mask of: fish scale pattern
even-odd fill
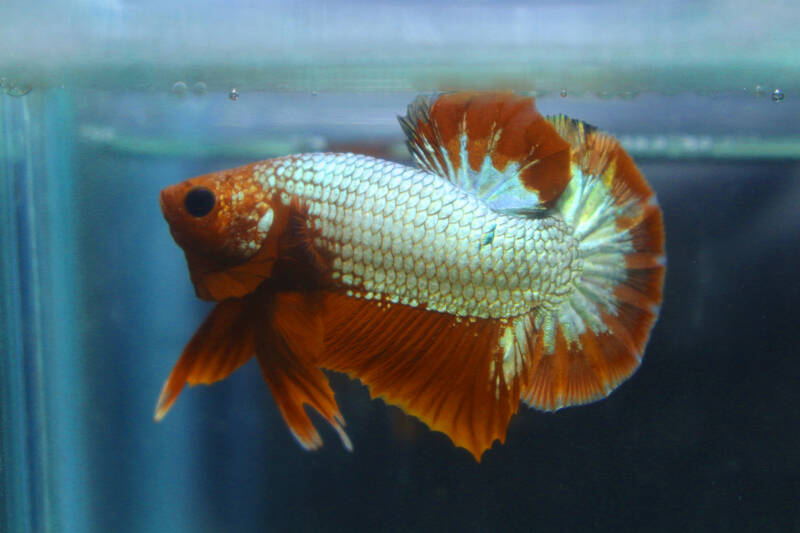
[[[333,258],[333,278],[353,296],[424,308],[467,318],[512,318],[528,313],[535,307],[555,308],[572,290],[581,270],[577,244],[568,225],[560,217],[552,216],[535,219],[495,212],[476,197],[435,174],[362,155],[329,153],[288,156],[254,168],[255,177],[274,196],[287,205],[295,195],[308,206],[309,220],[319,235],[316,245],[329,250]]]

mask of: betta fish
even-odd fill
[[[417,168],[353,153],[312,153],[289,155],[188,179],[161,191],[160,204],[174,239],[183,250],[198,297],[218,303],[189,342],[162,389],[154,418],[161,420],[186,384],[209,384],[225,378],[254,356],[289,429],[302,447],[316,450],[323,442],[303,406],[314,408],[338,433],[346,449],[353,449],[325,370],[341,372],[366,384],[372,396],[397,406],[479,458],[497,440],[504,443],[508,422],[521,403],[546,412],[605,398],[638,368],[661,302],[665,265],[663,220],[654,193],[620,143],[589,124],[563,116],[542,116],[531,98],[508,92],[458,92],[417,98],[399,119]]]

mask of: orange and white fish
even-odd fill
[[[306,450],[323,444],[302,406],[312,406],[335,428],[347,449],[352,447],[323,368],[344,373],[367,384],[372,395],[402,408],[479,458],[497,440],[504,441],[507,425],[521,402],[547,412],[604,398],[638,368],[661,302],[665,263],[662,215],[653,192],[619,143],[588,124],[562,116],[544,117],[536,111],[532,99],[505,92],[448,94],[415,100],[400,121],[418,168],[349,153],[314,153],[285,156],[190,179],[161,191],[161,208],[176,241],[183,249],[198,297],[219,302],[186,347],[163,388],[154,417],[164,417],[185,384],[211,383],[225,378],[254,355],[290,430]]]

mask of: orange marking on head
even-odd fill
[[[202,298],[220,301],[226,298],[243,296],[254,289],[260,281],[269,276],[271,265],[269,258],[274,258],[275,250],[270,244],[270,239],[278,236],[288,215],[288,209],[279,203],[267,201],[265,187],[256,181],[253,168],[257,165],[269,166],[267,161],[196,177],[166,188],[161,193],[161,207],[174,238],[184,251],[197,294]],[[186,203],[191,192],[204,188],[213,194],[213,209],[199,216],[189,212]],[[259,227],[259,221],[270,208],[273,212],[272,222],[266,234]],[[252,277],[254,264],[264,269],[259,276]]]

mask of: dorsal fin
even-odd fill
[[[581,149],[585,145],[587,136],[590,136],[597,131],[596,127],[588,123],[559,114],[560,115],[547,116],[546,120],[551,123],[556,131],[563,139],[569,143],[572,149],[576,151]]]
[[[420,96],[408,106],[407,116],[398,118],[407,137],[408,149],[422,168],[446,178],[463,189],[473,192],[491,207],[500,210],[519,210],[549,203],[559,196],[570,179],[570,144],[560,137],[553,126],[535,108],[532,98],[520,96],[510,92],[457,92],[431,97]]]

